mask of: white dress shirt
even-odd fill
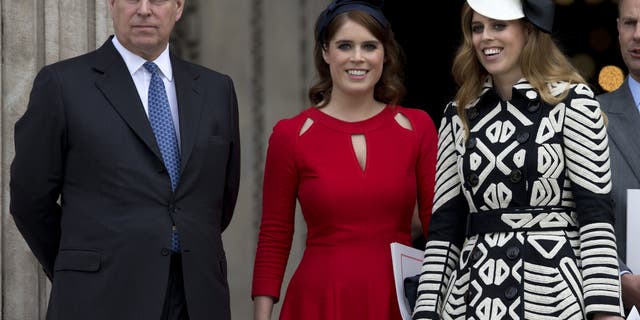
[[[629,88],[631,92],[635,103],[637,108],[640,110],[640,83],[630,76],[628,76],[628,82]]]
[[[127,49],[118,41],[117,37],[113,36],[112,42],[122,57],[130,73],[135,85],[144,108],[145,113],[149,116],[148,103],[148,92],[151,79],[151,73],[142,66],[147,60],[135,54]],[[169,47],[167,44],[167,48],[153,61],[160,69],[170,107],[179,148],[180,148],[180,140],[179,117],[175,82],[172,73],[172,69],[169,52]]]

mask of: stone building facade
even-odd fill
[[[268,137],[275,122],[280,118],[292,116],[309,105],[305,92],[313,80],[314,72],[312,61],[313,39],[313,23],[327,1],[309,0],[186,0],[185,12],[172,39],[172,49],[184,58],[228,74],[234,79],[239,101],[242,151],[242,166],[241,189],[235,215],[230,226],[224,234],[225,248],[227,252],[233,319],[252,319],[252,305],[250,294],[252,270],[260,218],[262,172]],[[0,238],[0,285],[1,289],[0,320],[44,320],[50,284],[16,228],[9,211],[9,167],[14,155],[13,125],[26,109],[29,93],[36,73],[44,65],[85,53],[102,45],[113,31],[107,0],[0,0],[1,21],[0,48],[2,63],[0,67],[0,161],[1,211]],[[303,220],[298,216],[288,274],[295,268],[303,250],[305,233]]]

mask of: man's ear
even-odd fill
[[[176,14],[175,20],[178,21],[181,17],[183,12],[185,0],[176,0],[177,9]],[[112,1],[114,0],[109,0]]]

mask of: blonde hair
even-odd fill
[[[522,19],[523,26],[529,32],[528,39],[521,53],[520,66],[524,76],[539,94],[541,99],[548,104],[554,105],[560,102],[568,95],[569,85],[562,94],[555,96],[551,93],[548,83],[562,81],[570,84],[587,83],[559,48],[549,34],[538,29],[526,20]],[[467,135],[469,130],[465,112],[466,106],[473,102],[481,94],[484,82],[489,73],[481,64],[476,55],[472,40],[471,24],[474,12],[465,2],[462,9],[462,15],[461,25],[463,37],[462,43],[459,47],[453,61],[452,72],[453,77],[459,88],[454,99],[457,106],[457,112],[465,128]]]

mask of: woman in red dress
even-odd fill
[[[308,320],[347,319],[389,320],[401,318],[396,298],[389,243],[411,244],[411,222],[416,206],[425,236],[431,212],[435,170],[437,133],[430,117],[422,110],[403,108],[397,104],[405,92],[401,76],[400,51],[388,22],[381,11],[382,1],[343,1],[335,0],[322,12],[316,24],[315,62],[319,80],[309,91],[310,100],[314,105],[294,117],[279,121],[273,129],[269,142],[264,179],[262,220],[254,269],[252,296],[255,304],[255,319],[271,319],[273,304],[280,299],[281,287],[292,241],[296,200],[299,201],[307,227],[306,249],[302,260],[290,282],[281,310],[280,319]]]

